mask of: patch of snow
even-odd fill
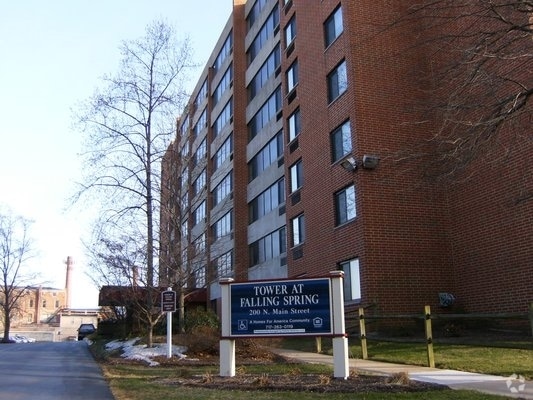
[[[168,345],[165,343],[155,343],[152,348],[145,345],[135,345],[141,338],[136,338],[125,341],[116,340],[106,344],[106,349],[111,351],[120,349],[123,352],[121,356],[124,358],[132,360],[138,360],[146,362],[150,366],[156,366],[160,364],[152,359],[152,358],[159,356],[167,356]],[[182,359],[187,357],[185,354],[187,348],[183,346],[172,345],[172,355]]]

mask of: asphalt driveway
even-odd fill
[[[87,344],[83,342],[62,342],[58,343],[46,342],[11,344],[0,344],[0,399],[19,400],[95,400],[114,400],[113,396],[99,366],[94,360],[89,352]]]

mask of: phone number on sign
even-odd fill
[[[291,324],[287,324],[285,325],[265,325],[265,329],[269,330],[274,329],[293,329],[294,327],[295,326]]]

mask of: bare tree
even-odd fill
[[[99,237],[95,236],[93,241],[88,245],[86,245],[86,251],[88,255],[88,265],[90,272],[88,275],[100,292],[101,298],[104,302],[103,306],[107,307],[111,312],[111,318],[118,321],[125,322],[129,316],[127,310],[128,301],[126,296],[109,300],[105,298],[106,294],[102,292],[106,288],[131,287],[134,283],[134,266],[143,265],[144,261],[138,261],[130,259],[130,255],[126,253],[131,238],[127,237],[117,237],[116,241],[103,237]],[[143,259],[145,259],[145,253]]]
[[[33,241],[30,236],[30,230],[31,222],[23,217],[14,215],[10,210],[0,210],[0,271],[1,275],[0,280],[0,308],[3,319],[3,324],[4,332],[2,342],[8,342],[11,325],[11,321],[15,314],[19,309],[19,300],[23,298],[31,284],[37,275],[28,270],[28,261],[35,255],[33,247]]]
[[[100,289],[106,303],[102,305],[112,308],[116,319],[124,323],[127,321],[136,326],[138,321],[142,321],[148,324],[148,334],[150,334],[163,315],[156,305],[160,294],[158,287],[150,288],[142,276],[139,276],[138,272],[142,266],[146,264],[146,251],[138,246],[135,240],[127,236],[120,236],[112,239],[101,237],[98,241],[92,244],[89,264],[92,271],[91,277]],[[150,295],[151,301],[147,301]]]
[[[185,301],[187,297],[193,295],[197,289],[206,288],[207,249],[209,245],[206,232],[202,233],[198,238],[191,243],[184,246],[190,239],[182,230],[183,225],[188,225],[187,217],[191,212],[191,205],[188,199],[189,175],[180,173],[184,167],[204,169],[208,163],[206,158],[197,159],[178,150],[179,139],[183,138],[187,141],[191,138],[187,126],[184,132],[180,132],[176,141],[169,146],[163,165],[163,172],[162,187],[160,271],[162,279],[168,287],[172,287],[177,293],[178,328],[182,334],[185,330]],[[199,197],[204,196],[208,186],[204,186],[195,194]]]
[[[426,110],[436,118],[438,128],[429,143],[424,143],[417,151],[407,150],[418,157],[425,156],[427,175],[434,178],[457,177],[475,160],[480,159],[493,162],[507,156],[514,146],[530,146],[532,141],[533,53],[533,2],[528,0],[421,0],[409,6],[407,11],[397,18],[395,25],[416,23],[420,30],[417,41],[412,47],[425,46],[429,59],[429,73],[423,86],[431,90]]]
[[[126,41],[121,45],[122,61],[118,73],[114,76],[104,76],[102,87],[83,105],[78,114],[80,127],[86,134],[86,151],[84,155],[85,177],[80,196],[90,194],[101,204],[101,209],[98,230],[101,236],[116,242],[126,237],[137,244],[137,251],[143,251],[146,257],[139,271],[149,293],[146,298],[146,309],[154,310],[153,292],[158,290],[157,267],[159,216],[160,173],[161,159],[175,131],[175,119],[185,95],[182,89],[187,70],[191,67],[191,50],[188,40],[178,42],[171,27],[162,22],[155,22],[147,27],[145,36],[138,40]],[[153,320],[150,316],[146,321],[149,327],[153,327]],[[149,328],[149,346],[153,329]]]

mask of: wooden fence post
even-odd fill
[[[368,359],[367,342],[366,334],[366,330],[364,314],[364,310],[361,306],[358,311],[359,315],[359,319],[360,337],[362,353],[362,359]]]
[[[428,366],[435,369],[435,364],[433,348],[432,328],[431,319],[431,313],[430,306],[425,306],[425,330],[427,346]]]
[[[318,354],[322,353],[322,341],[320,336],[316,336],[318,337],[315,337],[316,351]]]

